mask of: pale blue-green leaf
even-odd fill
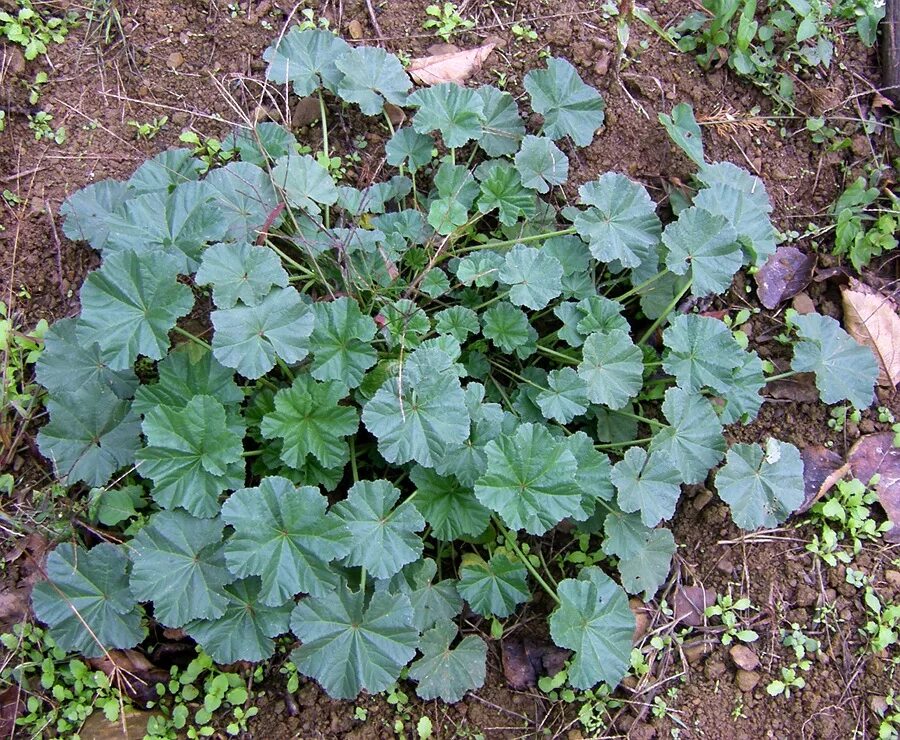
[[[143,423],[143,430],[148,445],[137,453],[140,474],[154,481],[153,498],[163,508],[183,507],[198,517],[213,517],[219,512],[219,496],[227,489],[240,487],[243,483],[244,469],[242,462],[244,427],[228,421],[225,409],[218,400],[210,396],[194,396],[184,407],[159,405],[146,413]]]
[[[642,386],[643,358],[640,348],[635,345],[625,331],[617,329],[608,333],[596,332],[588,336],[584,341],[582,362],[578,366],[578,374],[587,385],[588,399],[593,403],[599,403],[614,409],[620,409],[639,392]]]
[[[425,135],[436,130],[440,132],[445,146],[452,148],[460,147],[470,140],[479,140],[482,135],[482,119],[484,111],[484,101],[477,91],[451,83],[441,83],[434,86],[417,90],[408,97],[407,104],[417,108],[412,123],[416,131]]]
[[[300,97],[311,95],[321,84],[334,93],[343,75],[336,67],[335,60],[351,48],[344,40],[329,31],[314,29],[299,30],[296,26],[263,53],[263,58],[268,64],[266,75],[267,79],[280,84],[292,83],[294,91]]]
[[[699,191],[693,202],[696,206],[725,218],[735,231],[744,251],[743,263],[761,267],[776,250],[776,234],[769,217],[772,208],[762,182],[755,178],[759,195],[745,192],[734,185],[717,182]]]
[[[648,456],[645,450],[639,447],[632,447],[625,451],[624,458],[613,466],[611,479],[617,490],[617,501],[620,508],[625,512],[639,511],[643,522],[646,526],[651,527],[672,516],[681,493],[679,472],[660,453],[654,453]]]
[[[746,424],[755,419],[764,400],[760,393],[766,384],[763,369],[763,363],[755,351],[743,352],[741,365],[733,370],[729,387],[723,398],[725,405],[719,410],[720,418],[725,424],[740,422]]]
[[[557,421],[562,424],[568,424],[576,417],[586,412],[588,406],[587,385],[576,372],[573,368],[565,367],[550,371],[547,380],[548,388],[539,392],[535,400],[546,418]]]
[[[476,90],[483,102],[482,125],[482,134],[478,141],[479,146],[491,157],[514,154],[518,150],[520,142],[525,133],[525,128],[514,99],[509,93],[503,92],[492,86],[481,86]]]
[[[456,269],[456,274],[461,283],[465,285],[474,285],[478,287],[489,287],[496,281],[498,272],[504,261],[504,257],[496,252],[485,250],[481,250],[460,260]]]
[[[110,389],[94,384],[78,387],[69,392],[57,393],[47,401],[46,406],[51,420],[38,431],[37,442],[41,454],[53,463],[56,476],[70,485],[82,481],[91,486],[104,486],[116,471],[132,464],[140,444],[140,421],[129,402],[118,398]]]
[[[608,456],[594,449],[594,440],[583,431],[579,431],[565,438],[566,444],[574,456],[578,465],[578,472],[576,476],[576,483],[583,493],[582,508],[588,515],[593,511],[597,500],[611,501],[616,493],[611,480],[611,467]]]
[[[319,213],[319,204],[332,205],[338,201],[338,191],[333,180],[327,170],[309,155],[289,155],[278,159],[271,175],[274,186],[283,192],[290,205],[314,215]]]
[[[843,330],[835,319],[814,313],[793,317],[800,341],[795,344],[791,369],[797,372],[814,372],[821,399],[829,404],[847,400],[859,409],[869,408],[873,400],[875,383],[878,375],[878,364],[871,349],[859,344]]]
[[[178,148],[164,151],[141,164],[125,184],[131,197],[157,191],[170,192],[183,182],[193,181],[198,179],[203,169],[203,163],[193,156],[190,149]]]
[[[543,308],[561,293],[562,268],[556,259],[545,254],[539,249],[519,244],[507,252],[504,264],[498,272],[498,281],[510,287],[508,299],[512,304],[538,310]]]
[[[279,204],[279,198],[266,171],[259,166],[246,162],[234,162],[225,166],[211,171],[204,181],[215,190],[214,203],[218,210],[218,217],[226,222],[227,228],[225,236],[230,241],[255,241],[259,235],[260,230],[267,222],[271,214]],[[281,218],[277,217],[268,227],[275,228],[280,224]]]
[[[48,556],[45,569],[47,580],[36,583],[33,588],[31,598],[35,616],[50,627],[50,634],[58,646],[64,650],[79,653],[88,658],[102,656],[106,650],[131,648],[143,640],[148,631],[142,624],[143,613],[129,589],[127,574],[128,559],[118,546],[103,542],[88,550],[65,543],[59,544]]]
[[[164,357],[170,347],[169,334],[179,318],[188,314],[193,306],[194,298],[190,288],[177,282],[178,261],[159,251],[145,252],[139,255],[131,250],[108,255],[100,269],[89,274],[80,291],[82,313],[76,328],[77,339],[89,346],[95,343],[99,346],[110,369],[123,370],[131,367],[140,354],[156,360]]]
[[[381,580],[376,583],[376,590],[385,590],[392,594],[401,594],[408,597],[414,610],[413,624],[420,632],[430,628],[439,621],[453,619],[462,611],[463,601],[456,589],[456,583],[452,578],[434,582],[437,572],[437,565],[433,559],[426,558],[409,563],[389,580]]]
[[[135,394],[133,408],[137,413],[144,414],[161,405],[183,408],[197,395],[211,396],[225,406],[239,404],[244,398],[244,394],[234,381],[234,372],[220,365],[208,350],[201,349],[198,353],[193,346],[182,345],[180,349],[172,352],[157,365],[158,381],[150,384],[142,384]]]
[[[656,253],[661,233],[661,224],[656,212],[656,206],[643,186],[618,173],[606,173],[597,180],[582,185],[579,189],[580,201],[589,208],[578,212],[574,219],[574,226],[578,233],[588,244],[592,255],[597,259],[604,262],[618,261],[623,267],[634,268]]]
[[[346,559],[347,565],[363,567],[376,578],[387,578],[398,572],[404,565],[420,558],[423,550],[422,540],[416,533],[425,528],[426,522],[412,503],[404,503],[394,509],[401,492],[386,480],[358,481],[348,491],[347,498],[334,506],[332,510],[336,518],[350,531],[350,548]]]
[[[337,699],[354,699],[363,689],[373,694],[383,691],[396,681],[402,668],[414,657],[419,639],[418,630],[412,625],[413,610],[408,597],[375,592],[367,605],[364,590],[354,592],[344,586],[323,597],[307,597],[298,604],[291,616],[291,629],[303,644],[291,653],[291,659],[302,673],[318,681],[331,697]]]
[[[498,163],[484,171],[485,175],[481,182],[481,193],[477,205],[479,211],[485,214],[497,209],[499,222],[507,226],[513,226],[521,217],[526,219],[535,213],[535,197],[533,192],[522,185],[518,172],[508,163]]]
[[[549,138],[528,135],[522,140],[521,147],[514,160],[516,169],[520,176],[522,185],[543,194],[548,192],[552,186],[564,184],[568,180],[569,159]]]
[[[625,592],[597,567],[592,566],[582,569],[577,579],[566,579],[560,582],[557,591],[561,603],[549,617],[550,633],[556,645],[576,651],[568,670],[569,683],[576,688],[586,690],[603,681],[613,688],[623,679],[629,667],[635,618],[629,606]]]
[[[365,115],[373,116],[381,114],[385,101],[400,106],[406,104],[407,92],[413,86],[399,59],[394,55],[378,47],[361,47],[352,48],[338,58],[335,63],[338,70],[344,74],[338,85],[336,92],[343,100],[358,104]]]
[[[553,139],[570,136],[576,145],[584,147],[590,144],[596,132],[604,123],[604,103],[599,93],[593,88],[585,84],[575,69],[568,61],[558,58],[549,58],[545,70],[532,70],[525,76],[524,86],[531,98],[532,109],[544,117],[543,133]]]
[[[125,183],[109,179],[92,184],[77,191],[68,197],[60,207],[59,212],[63,219],[63,231],[66,236],[74,241],[88,241],[97,251],[105,248],[109,233],[109,224],[112,216],[118,212],[123,204],[132,194]]]
[[[673,107],[671,116],[660,113],[658,117],[659,121],[665,128],[670,138],[695,164],[702,168],[704,164],[704,153],[701,130],[695,119],[692,107],[686,103],[680,103]]]
[[[275,605],[269,605],[260,600],[260,579],[253,577],[237,581],[224,588],[227,601],[224,613],[216,619],[190,621],[184,628],[185,632],[196,641],[216,663],[226,665],[241,661],[258,662],[268,659],[274,654],[275,646],[273,638],[288,631],[292,611],[294,606],[293,602]]]
[[[649,529],[640,546],[630,557],[621,559],[618,565],[623,587],[630,593],[635,594],[643,593],[644,600],[649,601],[667,579],[670,570],[672,557],[677,549],[672,532],[665,528]]]
[[[455,703],[461,700],[468,691],[480,688],[484,685],[486,674],[486,660],[487,646],[481,637],[471,635],[463,638],[452,650],[450,646],[458,634],[458,629],[452,621],[442,621],[421,636],[419,647],[422,657],[412,663],[409,672],[409,678],[418,682],[416,693],[421,699],[430,700],[439,698],[444,702]]]
[[[681,474],[684,483],[691,484],[702,483],[710,469],[724,458],[725,442],[722,432],[722,426],[710,402],[701,396],[676,387],[666,391],[662,412],[670,424],[654,434],[649,447],[651,452],[658,452],[669,460]]]
[[[797,448],[791,444],[770,438],[764,448],[756,444],[734,444],[726,454],[726,464],[716,473],[715,484],[720,497],[730,506],[734,522],[743,529],[755,529],[761,527],[774,527],[785,521],[790,514],[802,504],[804,497],[804,465]]]
[[[385,154],[387,163],[396,166],[406,165],[411,172],[415,172],[430,163],[432,158],[432,151],[435,146],[434,140],[430,135],[419,133],[410,126],[397,130],[385,145]]]
[[[477,314],[471,309],[461,306],[452,306],[435,314],[435,329],[438,333],[450,335],[460,343],[465,342],[468,336],[477,334],[480,330],[480,325]]]
[[[223,309],[232,308],[239,301],[248,306],[255,306],[268,294],[273,286],[288,287],[288,274],[284,269],[278,256],[268,247],[254,245],[246,242],[216,244],[206,249],[195,277],[196,285],[213,285],[213,299],[217,308]]]
[[[683,275],[690,269],[692,294],[699,297],[723,293],[729,288],[733,277],[742,264],[742,254],[737,234],[725,218],[698,207],[693,206],[682,211],[676,221],[668,225],[663,233],[662,239],[668,251],[665,258],[667,268],[675,274]]]
[[[731,387],[734,370],[743,364],[744,353],[733,337],[728,327],[719,319],[692,314],[677,314],[663,333],[663,343],[667,349],[663,356],[663,369],[675,377],[678,385],[688,391],[697,392],[706,386],[727,395]]]
[[[541,535],[570,515],[580,519],[582,493],[575,481],[578,467],[577,462],[565,443],[555,440],[545,427],[532,424],[521,424],[512,435],[502,435],[486,444],[487,466],[485,473],[475,482],[475,495],[483,505],[498,513],[507,525],[514,529],[524,529],[531,534]]]
[[[342,380],[350,388],[357,387],[368,369],[377,362],[377,354],[370,344],[376,333],[376,323],[368,316],[363,315],[356,301],[346,296],[332,301],[314,303],[315,325],[310,340],[310,350],[313,356],[311,374],[318,380]]]
[[[266,167],[279,158],[288,154],[295,153],[297,149],[297,139],[288,129],[281,125],[272,121],[265,121],[257,124],[252,128],[238,127],[225,141],[223,147],[235,150],[242,161],[251,163],[260,167]]]
[[[217,360],[225,366],[234,368],[245,377],[253,379],[259,378],[274,367],[277,356],[288,363],[300,362],[308,353],[309,339],[314,327],[314,314],[311,308],[302,301],[299,293],[292,288],[275,288],[255,306],[238,305],[233,308],[212,311],[211,318],[215,331],[212,342],[213,352]]]
[[[110,368],[106,359],[114,350],[102,351],[96,343],[86,344],[77,338],[78,320],[66,318],[55,322],[45,334],[43,350],[35,363],[37,381],[53,395],[66,393],[74,389],[90,387],[100,387],[110,390],[118,397],[124,399],[131,397],[138,385],[138,379],[130,368],[116,371]]]
[[[198,519],[183,511],[163,511],[155,514],[130,542],[129,553],[132,563],[130,581],[131,591],[138,600],[153,602],[155,619],[171,628],[180,628],[193,619],[213,619],[223,616],[229,599],[223,588],[236,579],[226,567],[222,540],[224,525],[221,519]]]
[[[351,542],[350,530],[332,513],[326,512],[328,501],[315,486],[296,487],[287,479],[276,476],[262,478],[258,487],[240,489],[231,495],[222,508],[223,521],[234,528],[234,533],[225,543],[225,557],[229,570],[238,577],[256,575],[262,578],[258,596],[265,605],[274,606],[284,603],[300,592],[320,596],[331,591],[339,585],[338,573],[329,563],[348,554]]]
[[[527,569],[520,561],[511,559],[504,554],[496,553],[486,562],[478,556],[464,557],[460,571],[460,579],[457,586],[460,595],[467,601],[474,612],[483,616],[493,616],[504,618],[512,614],[518,604],[528,601],[532,597],[527,582]]]

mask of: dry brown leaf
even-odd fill
[[[891,529],[886,532],[884,536],[887,541],[895,543],[900,542],[900,448],[893,447],[893,432],[886,432],[862,436],[851,448],[848,458],[854,477],[865,482],[870,480],[877,474],[879,478],[875,486],[880,502],[892,525]]]
[[[479,69],[495,47],[497,42],[491,42],[476,48],[413,59],[407,70],[415,82],[428,86],[447,82],[461,84]]]
[[[872,349],[877,357],[879,365],[878,385],[895,387],[900,381],[900,317],[890,298],[853,279],[848,288],[842,288],[845,328],[856,340]]]
[[[836,452],[821,445],[813,445],[800,450],[804,466],[804,500],[800,507],[796,510],[795,514],[805,512],[828,491],[849,471],[850,467]]]

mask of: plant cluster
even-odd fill
[[[803,501],[802,463],[797,448],[783,441],[725,446],[724,426],[754,419],[762,403],[763,362],[718,318],[677,311],[684,297],[723,293],[741,266],[761,264],[776,248],[762,181],[730,163],[707,163],[691,108],[679,105],[662,123],[697,166],[695,196],[672,216],[661,211],[641,184],[607,172],[565,197],[570,148],[589,145],[604,121],[604,101],[564,59],[552,59],[523,78],[532,111],[543,118],[539,129],[529,132],[512,96],[488,85],[475,89],[446,84],[415,90],[397,58],[379,48],[353,47],[323,29],[294,30],[265,52],[268,80],[321,100],[324,156],[329,157],[327,109],[336,99],[356,105],[370,126],[385,118],[387,175],[364,189],[338,184],[315,158],[297,153],[295,136],[272,122],[235,136],[236,159],[218,168],[180,148],[148,160],[126,181],[103,180],[72,195],[62,207],[65,233],[98,249],[103,261],[81,287],[81,314],[50,327],[36,375],[49,392],[49,421],[38,436],[39,448],[69,485],[92,487],[98,514],[90,540],[59,544],[47,560],[48,581],[33,588],[33,607],[62,647],[91,655],[144,642],[150,622],[184,630],[217,662],[262,661],[273,654],[275,636],[294,634],[294,666],[336,698],[383,691],[405,671],[421,698],[455,701],[484,682],[487,644],[478,634],[459,634],[462,608],[501,624],[540,588],[553,605],[548,628],[555,644],[573,651],[565,673],[574,690],[617,684],[630,666],[634,620],[627,593],[651,598],[668,574],[675,538],[660,522],[674,515],[683,484],[701,483],[715,470],[715,486],[741,527],[775,526]],[[824,401],[870,405],[876,376],[875,358],[828,317],[812,314],[794,318],[793,371],[814,373]],[[562,522],[589,536],[605,567],[544,559],[540,535],[563,537]],[[411,124],[393,131],[384,102],[409,107]]]
[[[888,189],[884,189],[889,201],[887,209],[877,203],[881,197],[881,190],[875,186],[869,187],[865,178],[860,175],[839,197],[831,209],[836,223],[834,253],[848,258],[855,269],[859,270],[868,265],[871,259],[896,248],[897,244],[896,234],[898,226],[898,198]]]
[[[17,0],[18,10],[14,15],[0,10],[0,36],[5,36],[8,41],[22,47],[26,61],[31,60],[42,54],[46,54],[51,43],[59,44],[63,43],[69,31],[77,21],[72,13],[62,17],[43,18],[35,8],[31,0]]]

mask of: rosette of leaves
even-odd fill
[[[567,180],[570,155],[603,125],[603,99],[562,59],[526,76],[527,101],[541,125],[501,90],[441,85],[414,91],[397,58],[379,49],[353,48],[324,30],[292,30],[266,52],[269,81],[320,99],[324,128],[339,105],[353,105],[380,127],[385,103],[409,107],[409,124],[387,134],[385,180],[357,189],[299,150],[291,133],[272,124],[234,135],[235,160],[209,172],[186,150],[170,150],[143,164],[127,182],[102,181],[74,194],[63,207],[66,235],[89,242],[102,258],[81,289],[82,313],[51,328],[36,372],[49,393],[49,418],[37,443],[76,497],[91,485],[91,510],[116,537],[61,545],[48,562],[49,581],[35,589],[34,609],[63,646],[90,654],[138,645],[152,626],[182,629],[221,662],[265,660],[279,635],[290,633],[300,642],[290,657],[301,672],[341,699],[388,688],[407,666],[421,697],[456,701],[484,682],[487,645],[458,618],[464,609],[500,621],[523,609],[538,587],[557,605],[548,623],[553,640],[573,652],[568,679],[578,689],[621,680],[630,652],[633,625],[626,594],[652,596],[667,577],[676,542],[663,523],[675,513],[683,484],[701,482],[716,468],[716,484],[741,526],[773,526],[800,501],[802,464],[791,444],[726,446],[725,426],[754,419],[762,402],[763,362],[718,319],[675,312],[683,295],[722,293],[741,266],[756,265],[772,248],[770,208],[763,184],[733,164],[707,164],[688,108],[664,123],[698,165],[696,198],[665,225],[645,186],[616,172],[582,185],[576,203],[558,212],[555,190]],[[830,319],[812,315],[796,319],[795,371],[813,371],[826,402],[871,400],[875,362]],[[524,545],[571,521],[608,557],[609,571],[553,562],[536,565]],[[660,351],[648,341],[662,328]]]

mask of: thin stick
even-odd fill
[[[385,39],[381,29],[371,0],[366,0],[366,4],[370,19],[371,22],[376,34],[378,40],[383,46]]]

